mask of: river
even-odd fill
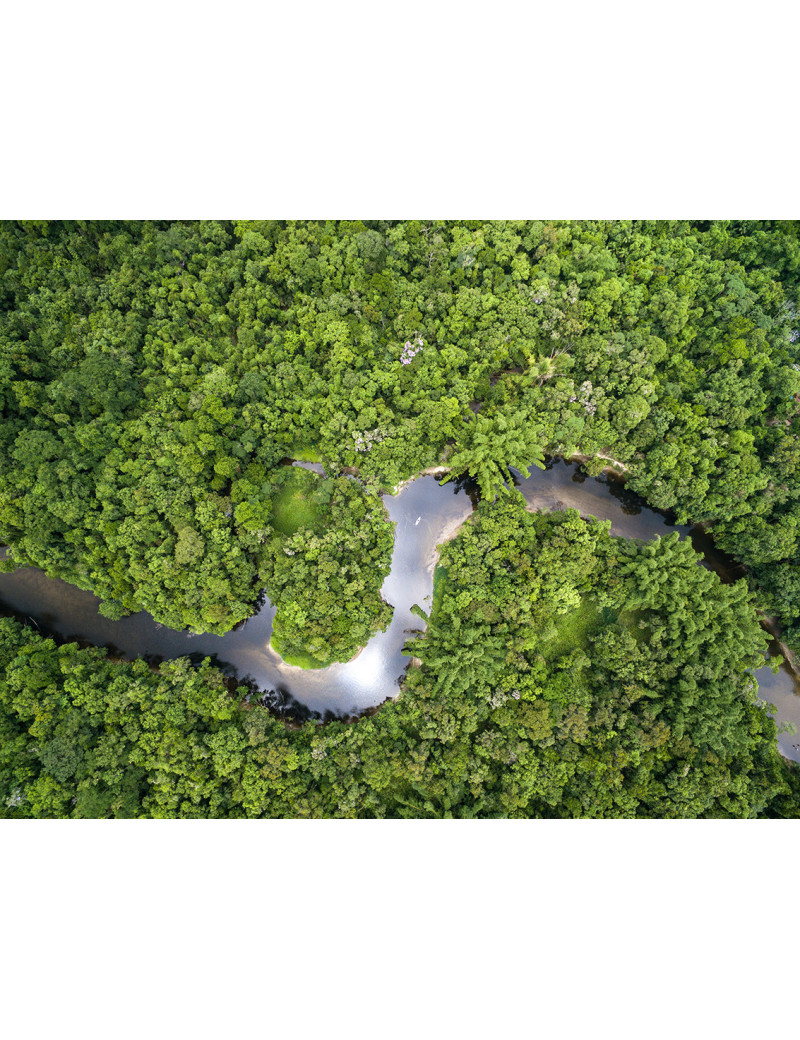
[[[97,597],[31,567],[0,575],[0,610],[34,620],[42,632],[107,647],[126,659],[142,657],[153,663],[190,654],[196,660],[209,656],[229,673],[251,681],[263,692],[264,703],[285,715],[326,720],[337,717],[354,717],[398,695],[400,681],[409,659],[401,654],[409,632],[422,624],[410,609],[416,603],[429,610],[438,545],[453,535],[472,512],[476,501],[473,485],[459,481],[440,486],[436,477],[427,475],[405,484],[397,495],[382,498],[395,528],[392,568],[382,587],[382,595],[395,609],[388,631],[377,634],[354,660],[319,670],[304,670],[286,664],[269,646],[275,607],[266,599],[252,618],[224,636],[200,635],[169,629],[144,612],[114,622],[97,612]],[[675,525],[668,514],[650,507],[613,477],[587,477],[575,463],[550,459],[546,470],[532,469],[529,479],[511,472],[530,509],[547,510],[575,508],[583,515],[611,520],[611,534],[646,540],[675,531],[691,539],[705,560],[726,581],[736,580],[742,573],[738,565],[714,549],[710,539],[698,528]],[[776,706],[776,722],[792,721],[800,731],[800,688],[786,665],[775,675],[767,665],[756,672],[762,699]],[[785,756],[800,763],[800,735],[780,734],[779,748]]]

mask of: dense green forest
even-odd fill
[[[603,523],[582,520],[575,511],[533,516],[514,498],[483,506],[443,550],[430,624],[408,647],[422,662],[409,670],[400,698],[359,722],[288,727],[208,663],[196,670],[184,658],[152,670],[143,662],[113,663],[103,650],[56,644],[11,619],[0,619],[0,699],[3,709],[0,749],[0,787],[10,816],[587,817],[713,817],[796,816],[800,810],[800,772],[783,761],[775,746],[775,725],[757,703],[751,668],[763,663],[765,639],[743,581],[727,587],[701,566],[691,546],[675,536],[644,544],[612,539]]]
[[[392,531],[378,495],[430,465],[475,477],[483,499],[479,514],[444,551],[432,614],[399,700],[353,726],[287,728],[209,666],[111,662],[101,650],[58,647],[9,619],[2,622],[2,792],[11,815],[367,815],[744,816],[796,814],[796,775],[774,751],[774,725],[754,702],[748,670],[764,659],[756,608],[776,617],[788,646],[800,651],[800,438],[800,225],[794,222],[383,222],[38,222],[0,223],[0,540],[10,547],[3,569],[29,564],[98,594],[112,619],[144,609],[168,626],[222,634],[250,615],[264,589],[278,606],[273,644],[288,660],[314,667],[349,658],[392,617],[379,592],[391,559]],[[538,464],[545,453],[584,457],[590,473],[613,461],[634,490],[684,523],[703,522],[717,544],[747,566],[747,580],[724,587],[677,542],[622,543],[575,516],[530,516],[504,486],[508,468]],[[322,461],[326,478],[285,466],[288,457]]]

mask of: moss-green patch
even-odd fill
[[[440,610],[447,580],[447,568],[440,564],[435,567],[433,584],[432,603],[430,613],[433,616]]]
[[[633,637],[639,644],[648,640],[650,633],[649,627],[645,625],[644,627],[639,623],[645,619],[645,614],[643,611],[634,609],[626,609],[621,611],[617,619],[618,623],[624,627]]]
[[[320,517],[320,510],[311,498],[320,479],[317,474],[305,469],[292,467],[283,479],[273,501],[273,527],[284,536],[290,536],[303,527],[314,529]]]
[[[603,611],[591,598],[585,597],[577,608],[554,619],[555,632],[542,642],[541,651],[547,661],[554,660],[576,649],[587,647],[590,636],[597,632],[604,622]]]
[[[588,649],[590,638],[609,625],[616,623],[626,629],[637,642],[644,642],[648,637],[648,631],[642,628],[639,623],[643,616],[640,611],[627,609],[619,612],[608,607],[601,607],[590,597],[585,597],[577,608],[564,615],[560,615],[553,619],[555,631],[544,639],[541,646],[541,651],[546,660],[552,661],[576,649]]]
[[[294,445],[290,451],[290,455],[294,460],[315,463],[321,463],[322,459],[320,454],[315,448],[302,445]]]

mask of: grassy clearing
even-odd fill
[[[290,536],[303,527],[314,528],[319,518],[319,511],[312,501],[312,496],[320,477],[316,474],[302,468],[292,468],[281,485],[273,502],[273,527],[285,536]]]
[[[311,447],[299,445],[294,445],[289,453],[290,457],[294,460],[315,463],[322,463],[322,458],[318,451]]]
[[[441,606],[445,587],[447,580],[447,568],[440,564],[435,567],[433,586],[432,601],[430,611],[430,616],[434,616]]]
[[[619,614],[618,623],[628,630],[635,640],[640,643],[646,641],[649,637],[649,628],[642,628],[639,623],[645,616],[643,612],[638,610],[629,610],[625,609]]]
[[[555,633],[542,643],[541,651],[546,660],[551,661],[567,654],[576,649],[587,649],[591,637],[610,624],[617,623],[629,631],[637,642],[645,641],[648,635],[647,630],[640,628],[639,623],[642,613],[634,610],[624,610],[618,613],[608,608],[602,608],[590,597],[585,597],[576,609],[555,619]]]
[[[566,614],[558,616],[555,620],[555,633],[542,643],[541,650],[546,660],[554,660],[578,648],[587,648],[589,637],[597,632],[603,624],[603,612],[594,601],[587,597],[583,599],[578,607]]]

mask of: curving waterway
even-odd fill
[[[422,624],[410,609],[416,603],[429,610],[438,545],[454,535],[476,504],[474,487],[467,482],[451,482],[440,487],[436,476],[421,476],[402,487],[397,495],[382,498],[396,529],[391,570],[382,587],[382,595],[395,609],[389,629],[375,636],[354,660],[319,670],[304,670],[286,664],[269,646],[275,607],[266,599],[252,618],[224,636],[171,630],[144,612],[114,622],[98,614],[99,598],[34,568],[24,568],[0,576],[0,611],[32,620],[44,633],[104,646],[126,659],[141,657],[153,663],[182,656],[211,657],[228,672],[253,683],[263,692],[264,703],[286,715],[324,719],[356,716],[398,695],[400,681],[409,659],[401,654],[410,632]],[[715,569],[726,582],[739,579],[743,569],[716,550],[699,528],[675,525],[668,514],[650,507],[614,478],[586,476],[575,463],[552,459],[545,470],[533,469],[529,479],[512,470],[513,478],[531,510],[577,509],[582,515],[610,521],[612,535],[646,540],[675,531],[691,539],[707,565]],[[792,721],[798,728],[798,735],[780,734],[777,741],[783,755],[800,763],[800,687],[786,665],[775,675],[767,665],[756,672],[761,699],[776,706],[776,722]]]

